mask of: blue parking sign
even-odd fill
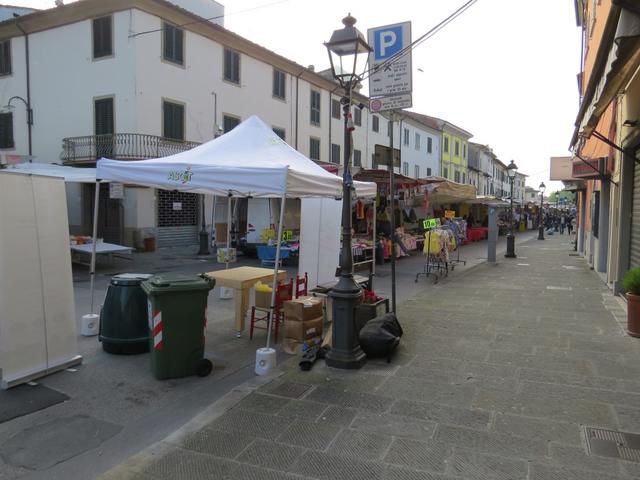
[[[402,25],[398,25],[394,26],[391,26],[387,28],[374,31],[374,56],[375,60],[384,60],[392,56],[401,50],[403,45],[403,38]]]

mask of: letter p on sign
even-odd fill
[[[387,28],[383,30],[374,31],[374,50],[375,60],[383,60],[394,55],[402,49],[403,42],[402,35],[402,28],[399,24],[398,26]]]

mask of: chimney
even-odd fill
[[[306,68],[309,68],[307,69],[313,72],[315,72],[315,67],[314,65],[310,65]]]

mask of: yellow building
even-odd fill
[[[472,134],[446,121],[442,121],[442,143],[441,176],[459,183],[469,183],[468,164],[468,141],[472,138]]]

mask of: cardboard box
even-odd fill
[[[285,338],[282,343],[284,352],[288,354],[296,355],[302,353],[305,347],[310,348],[318,344],[322,341],[322,337],[314,337],[304,341],[300,341],[290,338]]]
[[[290,320],[285,317],[285,332],[284,337],[300,341],[303,341],[313,337],[321,336],[323,327],[323,317],[321,316],[311,320],[300,321],[294,320]]]
[[[271,296],[271,292],[263,292],[256,290],[255,293],[255,306],[261,308],[270,308]]]
[[[310,296],[304,296],[284,302],[283,310],[286,320],[297,321],[304,321],[318,318],[323,316],[323,301],[321,298]]]

